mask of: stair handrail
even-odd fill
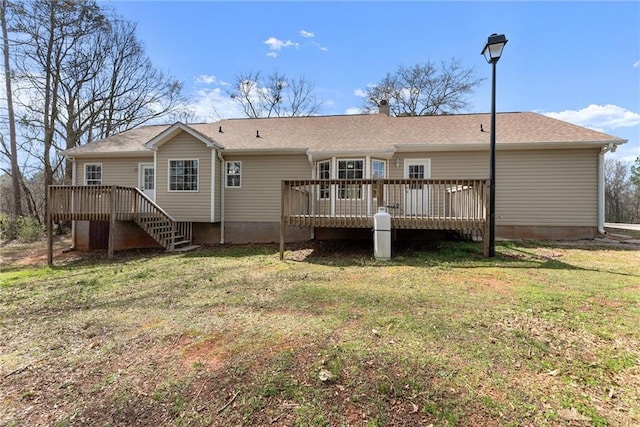
[[[118,188],[127,189],[132,189],[140,196],[150,203],[157,210],[165,216],[172,222],[176,222],[176,221],[173,217],[157,204],[156,205],[155,201],[148,197],[143,191],[136,187],[130,188],[132,187],[120,187]]]
[[[128,190],[134,190],[137,196],[141,198],[147,202],[151,206],[152,206],[156,213],[158,213],[163,217],[170,223],[172,231],[169,239],[158,237],[159,238],[153,237],[166,242],[164,245],[166,249],[170,251],[174,249],[175,244],[176,230],[176,220],[168,213],[158,205],[142,191],[136,187],[120,187],[121,189]],[[135,211],[136,222],[140,225],[142,225],[138,219],[140,212],[138,208],[136,213]]]

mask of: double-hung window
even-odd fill
[[[322,161],[317,163],[317,173],[318,179],[323,180],[330,180],[330,160],[325,160],[327,161]],[[321,183],[319,186],[319,199],[330,199],[330,185],[327,183]]]
[[[241,187],[241,179],[242,161],[227,161],[225,170],[226,174],[226,180],[225,185],[226,187],[237,188]]]
[[[169,191],[189,191],[194,192],[198,191],[198,177],[199,161],[196,159],[192,160],[169,160]]]
[[[98,185],[102,185],[102,164],[85,164],[85,184],[89,186]]]
[[[381,160],[377,160],[373,159],[372,162],[372,180],[380,180],[385,178],[386,173],[385,168],[386,170],[386,162]],[[378,198],[377,191],[378,187],[375,183],[372,187],[372,198]]]
[[[360,159],[355,159],[353,160],[338,160],[337,174],[339,179],[349,180],[362,179],[364,175],[364,161]],[[353,183],[347,183],[341,183],[338,190],[338,198],[343,199],[362,199],[362,185]]]

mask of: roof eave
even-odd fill
[[[603,147],[611,144],[616,145],[624,144],[628,140],[618,139],[611,140],[585,141],[548,141],[540,142],[496,143],[496,149],[501,150],[545,149],[559,149],[588,148]],[[398,152],[446,151],[484,151],[489,149],[489,142],[477,142],[475,143],[443,143],[421,144],[396,144],[395,147]]]
[[[364,149],[342,150],[317,150],[317,151],[310,149],[306,152],[308,156],[313,159],[322,159],[340,156],[372,156],[389,159],[396,153],[396,149],[392,147],[387,148],[375,149]]]
[[[266,155],[289,154],[305,154],[308,149],[306,148],[261,148],[257,149],[255,148],[245,149],[237,148],[235,149],[221,149],[221,153],[224,155],[231,154],[244,154],[248,155],[255,154]]]
[[[95,151],[74,153],[70,150],[66,150],[58,153],[66,158],[101,158],[105,157],[109,158],[128,157],[153,157],[153,152],[150,150],[146,150],[142,151],[138,150],[134,151],[123,151],[103,152]]]

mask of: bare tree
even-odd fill
[[[4,149],[8,152],[11,165],[11,172],[13,196],[12,204],[13,206],[9,230],[9,239],[16,238],[16,222],[19,217],[23,215],[22,204],[22,193],[20,183],[20,170],[18,160],[17,138],[16,131],[16,124],[13,100],[12,73],[10,59],[10,45],[8,35],[7,15],[8,7],[8,0],[0,0],[0,24],[2,32],[3,44],[3,54],[5,81],[9,134],[9,149]],[[2,138],[2,144],[5,145],[4,138]]]
[[[267,117],[278,117],[309,116],[319,113],[323,103],[314,95],[314,84],[305,78],[289,78],[276,71],[265,78],[258,72],[252,72],[236,76],[234,88],[227,93],[240,104],[246,117],[252,118]]]
[[[605,217],[608,222],[629,223],[635,223],[640,222],[640,187],[635,184],[633,175],[629,175],[629,166],[626,162],[615,159],[606,159],[605,164]]]
[[[631,178],[630,176],[631,181],[639,191],[640,189],[640,156],[638,156],[635,160],[633,165],[631,167]]]
[[[367,88],[364,103],[364,111],[368,112],[377,109],[383,99],[389,101],[392,114],[398,116],[413,116],[451,114],[470,108],[467,98],[484,79],[478,77],[472,68],[464,68],[457,59],[452,59],[448,62],[442,62],[439,67],[432,62],[417,64],[411,67],[399,66],[395,73],[389,73],[377,84]]]
[[[55,150],[61,148],[56,143],[57,124],[61,117],[61,84],[77,62],[69,61],[74,51],[87,35],[101,31],[106,24],[104,15],[94,1],[83,1],[75,2],[60,0],[43,1],[33,0],[16,4],[17,25],[16,30],[21,41],[19,73],[18,77],[25,82],[30,92],[28,101],[23,106],[30,112],[28,120],[36,123],[42,128],[42,157],[45,189],[53,183],[54,169],[58,168],[55,157]]]
[[[26,0],[11,4],[16,25],[8,30],[15,34],[16,47],[13,51],[16,67],[15,79],[19,88],[13,90],[23,112],[19,122],[22,142],[23,154],[40,166],[28,176],[43,178],[43,189],[55,182],[70,181],[71,169],[57,153],[61,150],[70,148],[129,129],[171,113],[181,100],[181,83],[155,69],[136,36],[136,27],[98,5],[95,0]],[[43,192],[26,195],[30,210],[42,211],[40,196]],[[22,191],[30,191],[33,185],[25,185],[23,178]]]
[[[69,62],[72,66],[60,84],[64,114],[60,115],[61,138],[65,141],[65,150],[99,138],[104,138],[140,125],[157,118],[169,114],[180,102],[181,83],[166,76],[154,68],[137,38],[135,24],[112,17],[104,31],[88,35],[70,55]],[[71,177],[70,168],[65,167],[65,178],[68,182]]]

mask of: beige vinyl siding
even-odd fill
[[[289,179],[311,179],[311,167],[305,154],[297,155],[280,155],[244,156],[234,155],[225,156],[225,161],[242,161],[241,188],[225,188],[225,221],[232,222],[269,222],[280,221],[281,209],[281,181]]]
[[[518,151],[501,152],[496,164],[497,187],[496,192],[496,224],[501,225],[570,226],[597,226],[597,172],[598,150],[584,150],[559,150],[516,152]]]
[[[170,140],[158,147],[156,155],[156,202],[177,221],[211,222],[211,209],[212,157],[211,153],[212,149],[185,132],[181,132]],[[169,160],[198,160],[198,191],[168,191]]]
[[[138,169],[139,163],[153,163],[153,157],[146,158],[136,157],[134,158],[83,158],[77,160],[76,171],[76,185],[85,185],[85,164],[102,164],[102,185],[115,185],[131,187],[138,187]]]
[[[597,171],[598,149],[576,149],[566,150],[554,149],[552,150],[498,150],[496,154],[496,225],[559,226],[597,226]],[[389,178],[402,178],[404,170],[404,159],[431,159],[431,179],[465,179],[480,178],[489,179],[489,153],[485,151],[471,152],[442,152],[400,153],[389,161]],[[395,158],[401,158],[401,164],[397,168]]]

